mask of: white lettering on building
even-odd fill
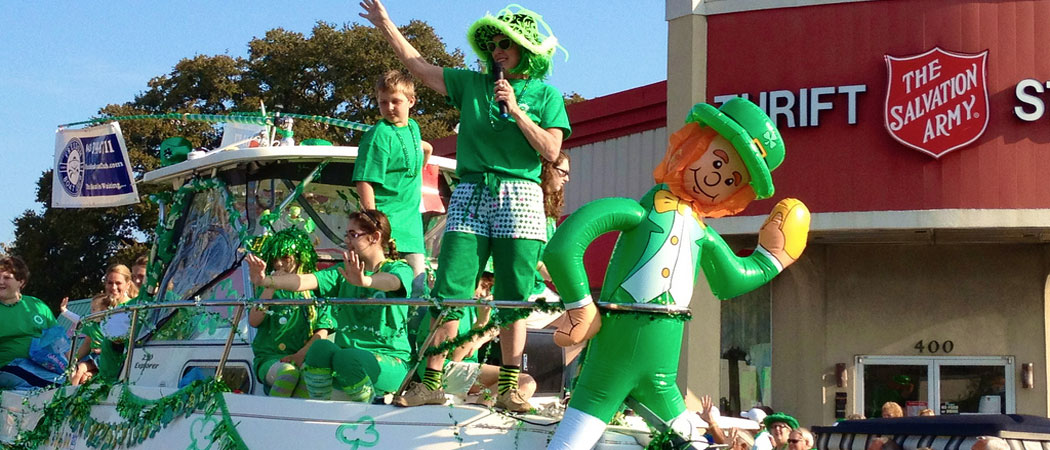
[[[964,72],[939,82],[904,105],[890,107],[888,125],[891,130],[898,131],[911,122],[926,118],[923,139],[924,143],[938,136],[948,136],[953,128],[964,121],[969,121],[974,115],[973,107],[976,103],[976,96],[968,92],[978,88],[977,77],[978,66],[975,62]],[[934,60],[919,69],[904,74],[902,78],[905,83],[907,92],[940,79],[940,60]],[[960,103],[948,110],[928,118],[927,114],[934,110],[954,101],[959,97],[963,97]]]
[[[1017,83],[1015,90],[1015,96],[1023,105],[1014,106],[1014,112],[1017,117],[1024,121],[1035,121],[1043,117],[1046,109],[1045,104],[1038,94],[1045,93],[1044,83],[1034,79],[1025,79]],[[1046,81],[1045,87],[1050,89],[1050,81]],[[1026,105],[1031,106],[1031,112],[1026,111]]]
[[[854,126],[857,122],[857,105],[858,95],[867,91],[867,85],[848,85],[844,86],[830,86],[807,88],[802,88],[797,92],[786,90],[778,90],[759,93],[758,105],[774,122],[779,127],[785,124],[788,128],[820,126],[821,111],[830,111],[843,102],[843,96],[847,110],[847,123]],[[750,100],[749,93],[718,95],[714,97],[714,102],[720,105],[735,97],[740,96]]]

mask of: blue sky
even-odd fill
[[[56,125],[88,119],[107,104],[128,102],[144,90],[149,79],[168,73],[180,59],[200,55],[246,56],[248,41],[278,27],[308,34],[318,20],[334,23],[362,22],[357,1],[147,1],[109,0],[102,2],[6,2],[0,23],[0,135],[6,143],[0,151],[0,179],[4,190],[0,204],[0,242],[13,242],[14,228],[12,220],[28,209],[42,210],[34,200],[37,179],[52,163]],[[542,14],[570,55],[568,63],[558,56],[550,82],[564,92],[576,91],[589,99],[666,79],[667,35],[663,1],[617,2],[590,0],[532,0],[521,4]],[[411,19],[421,19],[433,26],[449,48],[460,48],[472,58],[464,36],[468,26],[487,11],[495,13],[507,4],[502,1],[472,0],[389,1],[385,3],[394,21],[401,26]]]

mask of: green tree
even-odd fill
[[[319,21],[308,36],[278,28],[248,42],[247,57],[197,55],[177,62],[170,73],[154,77],[131,102],[100,107],[100,117],[171,112],[221,114],[259,110],[264,104],[269,112],[280,110],[291,113],[329,116],[370,124],[381,119],[374,93],[375,82],[387,69],[405,70],[376,29],[358,25],[335,25]],[[82,298],[101,291],[101,281],[106,265],[117,262],[130,264],[134,257],[147,251],[156,226],[157,207],[145,198],[157,188],[138,186],[144,201],[127,207],[77,210],[51,208],[51,170],[47,170],[38,181],[37,201],[43,205],[42,212],[29,210],[15,220],[15,239],[9,253],[25,258],[32,274],[24,292],[40,297],[53,306],[63,297]],[[137,178],[159,166],[157,150],[164,138],[183,135],[195,146],[215,147],[221,139],[222,125],[172,120],[142,120],[121,122],[133,169]],[[450,134],[458,119],[458,111],[446,104],[443,97],[419,84],[417,88],[417,104],[411,114],[420,123],[423,139],[436,139]],[[459,49],[450,52],[428,24],[414,20],[401,31],[433,63],[448,67],[464,67],[464,55]],[[296,139],[324,138],[338,145],[356,145],[362,134],[307,121],[297,121],[294,128]]]

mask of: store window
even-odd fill
[[[856,363],[859,393],[855,409],[869,417],[880,417],[882,404],[889,401],[897,402],[908,416],[916,416],[921,409],[930,408],[938,415],[987,413],[994,414],[1015,413],[1014,370],[1013,357],[921,357],[857,356]]]
[[[719,407],[724,414],[738,415],[741,410],[745,411],[758,404],[770,405],[771,399],[771,309],[771,291],[768,284],[750,292],[721,303],[721,357],[720,398]]]

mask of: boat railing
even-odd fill
[[[110,316],[120,314],[130,314],[130,319],[124,364],[120,377],[121,382],[126,382],[130,376],[138,322],[140,313],[156,309],[192,308],[209,307],[234,307],[231,330],[227,337],[222,354],[215,371],[215,379],[221,379],[233,343],[238,331],[238,326],[246,308],[266,306],[285,306],[325,304],[332,305],[386,306],[390,305],[460,307],[482,306],[500,309],[561,309],[556,306],[542,302],[510,301],[486,301],[474,299],[449,299],[440,301],[417,298],[377,298],[355,299],[345,298],[271,299],[244,298],[246,299],[222,299],[156,302],[124,305],[86,315],[81,319],[81,323],[92,321],[98,322]],[[607,311],[653,313],[689,316],[689,307],[675,305],[632,303],[633,304],[597,302],[598,308]],[[77,333],[73,334],[71,346],[71,362],[77,345]],[[433,329],[421,349],[429,346],[433,337]],[[448,310],[443,308],[442,316]]]

